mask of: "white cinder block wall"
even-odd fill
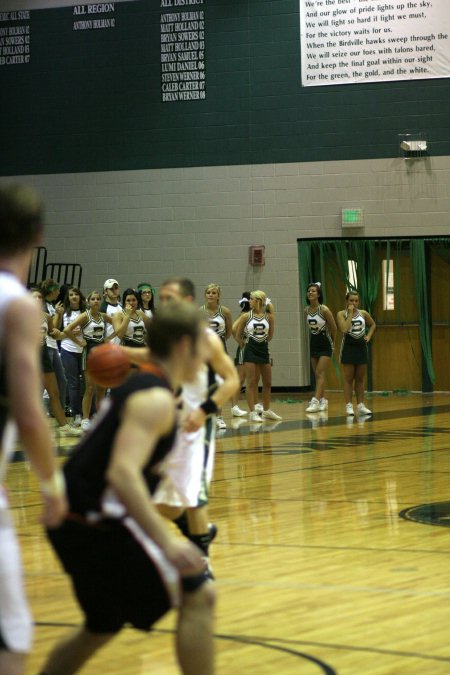
[[[271,349],[274,360],[273,385],[287,387],[306,386],[309,382],[309,367],[301,309],[305,303],[299,297],[297,250],[297,238],[342,237],[339,215],[342,207],[363,207],[366,225],[360,236],[411,236],[448,235],[450,231],[450,157],[433,157],[409,163],[401,158],[333,162],[229,166],[29,176],[2,178],[3,183],[15,180],[34,185],[45,198],[47,210],[46,244],[50,261],[81,263],[83,270],[82,290],[86,293],[95,288],[101,289],[104,280],[109,277],[118,278],[122,289],[145,280],[157,287],[167,277],[174,274],[191,277],[197,286],[199,302],[206,284],[214,282],[222,286],[222,301],[236,317],[239,312],[238,301],[243,290],[264,289],[276,307],[276,332]],[[261,269],[248,266],[248,247],[252,244],[265,244],[266,264]]]

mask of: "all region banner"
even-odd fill
[[[71,0],[0,0],[0,11],[14,10],[17,12],[24,10],[47,9],[80,5],[114,5],[114,2],[99,2],[96,0],[86,0],[82,3]],[[135,1],[137,0],[114,0],[117,2],[124,2]]]
[[[301,80],[303,86],[316,86],[397,80],[405,80],[450,77],[450,15],[449,0],[392,0],[387,2],[376,0],[300,0]]]

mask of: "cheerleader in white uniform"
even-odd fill
[[[88,295],[86,311],[81,313],[74,321],[65,328],[64,334],[76,342],[77,331],[81,328],[82,336],[82,340],[85,345],[82,362],[85,382],[85,389],[82,401],[82,413],[81,428],[85,431],[89,428],[92,403],[95,393],[95,402],[97,410],[105,395],[105,389],[94,383],[91,379],[88,371],[86,367],[88,354],[92,348],[101,344],[106,341],[106,336],[107,326],[112,325],[112,318],[105,313],[99,311],[101,303],[101,296],[99,292],[95,290]]]
[[[346,294],[347,308],[338,312],[337,317],[337,324],[343,335],[340,353],[340,362],[342,366],[344,382],[344,394],[346,405],[346,415],[351,416],[355,415],[352,400],[354,385],[357,403],[357,414],[362,415],[370,415],[371,411],[364,405],[364,389],[368,359],[368,345],[376,329],[375,322],[368,312],[359,308],[359,294],[355,291],[351,291]]]
[[[145,345],[146,324],[148,319],[144,313],[139,307],[139,298],[137,293],[134,289],[128,288],[123,292],[123,305],[124,309],[120,312],[115,314],[112,319],[115,333],[117,337],[121,339],[121,344],[128,347],[141,347]]]
[[[249,418],[251,422],[261,422],[265,420],[281,420],[282,418],[270,409],[270,400],[272,376],[272,365],[268,345],[273,336],[275,320],[273,313],[270,309],[270,303],[266,306],[267,296],[263,291],[257,290],[250,293],[250,311],[241,315],[236,330],[236,338],[243,349],[243,360],[247,385],[246,386],[246,397],[250,413]],[[255,410],[256,401],[255,392],[259,377],[261,373],[262,385],[263,410],[261,414]]]
[[[322,304],[322,296],[321,283],[308,284],[306,296],[307,306],[304,311],[305,317],[310,333],[310,353],[311,365],[315,376],[316,384],[315,394],[305,412],[310,413],[328,410],[328,402],[325,398],[325,375],[333,352],[337,329],[334,318],[329,308]]]

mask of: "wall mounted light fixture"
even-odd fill
[[[400,155],[406,160],[423,158],[428,156],[428,141],[426,133],[422,132],[412,132],[410,133],[405,133],[399,134],[399,145]]]

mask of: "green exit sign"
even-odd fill
[[[363,224],[363,210],[360,208],[342,208],[342,227],[361,227]]]

